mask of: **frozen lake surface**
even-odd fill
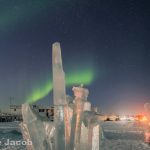
[[[143,128],[143,124],[133,122],[129,122],[120,121],[116,122],[104,122],[102,126],[103,126],[104,131],[105,139],[103,143],[103,147],[102,150],[150,150],[150,146],[144,143]],[[22,145],[18,145],[12,146],[14,145],[7,146],[3,143],[6,143],[7,139],[11,140],[18,141],[18,140],[23,141],[22,136],[20,130],[19,123],[15,122],[11,123],[0,123],[0,141],[2,142],[0,146],[0,150],[26,150],[26,147]]]

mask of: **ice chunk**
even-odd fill
[[[21,125],[24,138],[27,140],[28,140],[32,141],[32,145],[29,145],[28,149],[37,150],[52,150],[51,147],[52,149],[51,141],[49,141],[46,134],[44,122],[46,122],[39,117],[34,111],[29,104],[23,104],[22,107],[22,111],[23,121],[24,121]],[[53,127],[52,126],[52,125],[49,121],[49,125],[46,126],[49,126],[49,132],[51,132]]]
[[[88,128],[83,124],[85,123],[82,123],[81,128],[81,132],[80,145],[80,149],[84,150],[88,150]]]
[[[93,129],[92,142],[92,150],[99,150],[100,148],[100,126],[98,125],[96,126],[94,126]]]

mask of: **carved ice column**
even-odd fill
[[[88,150],[89,148],[89,144],[90,146],[89,141],[89,132],[88,123],[86,123],[84,122],[84,118],[83,116],[83,121],[81,126],[81,130],[80,145],[80,149],[83,150]],[[87,101],[85,101],[84,104],[84,111],[91,111],[91,103]]]
[[[83,117],[84,103],[87,99],[87,98],[89,91],[86,89],[82,87],[73,87],[73,91],[75,96],[75,104],[73,112],[72,122],[71,129],[71,142],[70,140],[71,146],[71,150],[80,150],[80,143],[81,127],[83,119]]]

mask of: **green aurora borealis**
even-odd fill
[[[85,70],[77,72],[73,72],[70,74],[66,75],[66,86],[72,86],[77,84],[80,85],[78,84],[83,84],[87,85],[91,84],[94,79],[94,74],[93,70]],[[52,83],[49,79],[49,81],[47,81],[45,85],[42,87],[37,87],[32,91],[31,96],[30,94],[27,98],[27,102],[29,103],[33,103],[45,97],[52,91],[52,87],[53,87]]]
[[[51,12],[53,15],[53,11],[56,9],[64,8],[65,6],[66,5],[71,6],[69,7],[74,6],[74,2],[76,1],[72,1],[64,0],[65,1],[57,0],[43,0],[45,1],[37,0],[27,0],[23,1],[9,1],[9,4],[5,5],[5,2],[2,2],[2,9],[0,9],[0,30],[4,32],[4,31],[8,31],[8,29],[12,29],[16,26],[20,27],[20,24],[24,24],[25,28],[29,22],[31,26],[31,20],[35,19],[34,20],[34,21],[42,18],[48,14],[44,12],[48,11]],[[41,14],[42,13],[45,15],[41,16]],[[52,20],[52,17],[51,18]]]

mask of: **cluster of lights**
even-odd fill
[[[148,120],[148,118],[144,115],[138,114],[140,115],[136,115],[135,118],[135,120],[145,122],[149,121]]]

